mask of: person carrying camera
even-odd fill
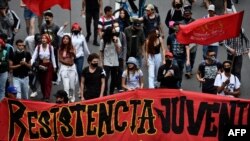
[[[44,99],[47,103],[49,101],[52,85],[53,72],[57,71],[56,70],[56,63],[54,53],[54,48],[50,43],[51,41],[49,36],[47,35],[49,34],[43,34],[42,37],[42,41],[41,45],[36,46],[35,50],[32,56],[31,63],[33,65],[35,65],[38,70],[38,74],[41,86],[41,90],[43,95],[43,101]]]

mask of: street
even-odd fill
[[[84,19],[81,15],[81,0],[71,0],[72,8],[71,12],[67,10],[63,10],[58,6],[53,7],[52,10],[54,14],[54,21],[57,25],[62,26],[64,22],[68,21],[68,22],[72,23],[77,22],[82,26],[83,32],[86,36],[85,23]],[[250,97],[248,90],[250,78],[249,71],[250,73],[250,60],[248,56],[244,56],[242,69],[241,96],[239,97],[249,99]],[[245,11],[244,15],[243,24],[242,24],[248,37],[250,37],[250,26],[248,25],[250,20],[250,10],[249,8],[250,4],[250,0],[240,0],[239,4],[234,5],[238,11]],[[164,25],[165,34],[167,34],[167,28],[164,22],[168,11],[171,7],[171,2],[173,1],[167,0],[147,0],[146,4],[149,3],[156,4],[154,5],[158,6],[162,24]],[[23,16],[23,9],[19,5],[19,1],[15,0],[10,1],[10,9],[14,10],[17,13],[21,20],[21,29],[16,36],[15,39],[25,39],[26,35],[25,28],[25,22]],[[186,79],[184,76],[182,86],[183,90],[192,91],[201,91],[200,85],[196,79],[195,75],[190,79]],[[194,3],[192,12],[195,19],[201,18],[207,14],[206,8],[200,6],[202,1],[198,0]],[[202,46],[199,46],[198,48],[195,65],[193,71],[194,75],[195,74],[198,66],[202,59]],[[219,47],[218,55],[218,59],[222,62],[226,60],[226,51],[224,47]],[[93,40],[93,36],[91,36],[88,46],[90,50],[90,52],[94,52],[99,53],[99,47],[92,45]],[[107,5],[115,6],[115,0],[103,0],[104,4],[104,8]],[[57,90],[62,89],[62,82],[59,86],[53,85],[53,89],[52,91],[51,98],[53,95]],[[146,89],[148,85],[147,82],[147,70],[144,66],[143,70],[144,74],[144,80]],[[37,99],[42,98],[40,91]],[[88,65],[86,61],[87,59],[85,56],[85,61],[84,66]],[[68,26],[66,31],[69,32],[70,26]],[[71,14],[71,20],[69,19]],[[36,33],[38,30],[36,28]],[[55,98],[52,98],[52,102],[53,100]]]

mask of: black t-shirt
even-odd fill
[[[160,16],[157,14],[155,14],[155,18],[151,19],[150,19],[147,15],[143,16],[144,32],[146,37],[147,37],[148,33],[153,30],[156,29],[158,29],[160,25]]]
[[[59,30],[60,29],[59,26],[53,23],[52,26],[48,27],[45,23],[41,26],[41,34],[48,34],[50,37],[52,46],[53,46],[56,50],[59,45],[59,40],[60,40],[58,36],[57,37],[57,33]]]
[[[171,67],[165,66],[167,65],[162,65],[159,69],[158,71],[157,80],[158,81],[160,82],[160,88],[166,88],[177,89],[179,88],[177,84],[178,81],[180,81],[181,77],[179,69],[177,66],[173,65]],[[174,75],[173,76],[165,77],[164,77],[169,70],[173,70],[174,71]]]
[[[215,94],[217,93],[217,89],[214,85],[214,82],[218,72],[222,67],[222,64],[221,63],[217,61],[211,64],[207,64],[205,61],[200,64],[198,69],[201,74],[201,77],[205,79],[205,83],[202,83],[202,92],[207,93]]]
[[[20,62],[25,58],[25,62],[28,62],[26,63],[30,62],[31,58],[31,54],[28,52],[22,51],[24,52],[18,52],[16,51],[13,56],[13,59],[11,60],[13,63],[13,65],[17,65],[21,63]],[[23,65],[22,66],[16,69],[13,69],[13,75],[14,77],[18,77],[23,78],[28,76],[28,72],[30,71],[30,68],[26,67],[28,66]]]
[[[99,67],[97,67],[95,71],[92,73],[89,72],[89,67],[87,67],[83,69],[82,76],[83,76],[85,80],[83,86],[84,84],[84,98],[88,100],[89,99],[98,98],[100,96],[101,86],[101,79],[104,78],[105,78],[105,72],[103,68]]]

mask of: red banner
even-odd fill
[[[70,11],[71,7],[71,1],[69,0],[23,0],[23,1],[29,9],[37,15],[39,16],[43,14],[43,12],[47,10],[53,6],[58,4],[59,6],[60,4],[61,8],[65,9],[69,9]]]
[[[238,13],[212,17],[210,18],[203,19],[199,19],[187,25],[180,25],[180,28],[177,34],[177,41],[183,44],[195,43],[203,45],[208,45],[215,42],[221,41],[227,39],[236,37],[239,35],[243,18],[244,12],[244,11]]]
[[[226,130],[227,125],[240,125],[249,127],[250,123],[250,100],[239,99],[220,96],[210,95],[200,93],[174,90],[158,89],[156,90],[142,90],[127,92],[92,100],[62,105],[58,105],[50,103],[8,99],[4,99],[0,104],[0,109],[1,113],[0,120],[0,140],[3,141],[29,140],[36,141],[55,140],[62,141],[66,140],[79,141],[85,140],[90,141],[94,141],[98,140],[105,141],[193,141],[222,141],[225,135],[230,135]]]

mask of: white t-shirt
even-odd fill
[[[234,92],[234,90],[240,88],[241,83],[240,82],[238,78],[232,74],[231,73],[230,80],[230,81],[228,85],[226,86],[228,90],[229,88],[230,92]],[[222,73],[217,75],[214,83],[214,86],[221,87],[223,82],[224,82],[228,79],[227,75],[226,77],[224,72]],[[225,95],[223,90],[220,94],[221,95]]]
[[[133,89],[140,88],[140,79],[143,75],[143,73],[140,69],[134,73],[129,73],[129,80],[128,77],[128,70],[123,71],[122,77],[126,79],[126,83],[127,87]]]
[[[34,35],[30,35],[32,36],[27,36],[24,41],[24,43],[26,46],[27,51],[28,51],[32,54],[33,54],[35,47],[35,42]]]
[[[117,53],[115,45],[112,41],[111,44],[106,44],[104,48],[104,42],[102,39],[100,42],[100,51],[103,51],[103,62],[104,64],[102,65],[107,66],[119,66],[118,55],[118,51]],[[118,39],[118,47],[122,48],[121,47],[121,43],[119,37]]]

